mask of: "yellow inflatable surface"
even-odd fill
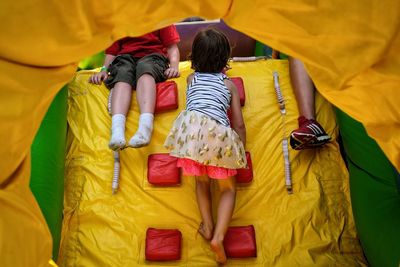
[[[69,104],[68,121],[70,128],[68,136],[68,152],[66,160],[65,203],[63,230],[59,261],[59,266],[143,266],[150,263],[144,260],[145,236],[146,228],[178,228],[183,235],[182,257],[180,261],[165,263],[151,263],[152,266],[216,266],[212,253],[206,241],[196,234],[200,220],[194,189],[194,177],[183,176],[181,185],[177,187],[154,187],[147,182],[147,157],[154,153],[166,152],[162,145],[174,119],[185,106],[186,77],[191,71],[189,62],[181,62],[182,76],[176,80],[179,90],[179,109],[156,115],[154,136],[149,147],[138,149],[127,148],[121,152],[121,169],[120,188],[116,195],[111,194],[111,185],[113,170],[113,155],[108,148],[110,119],[107,109],[108,89],[102,86],[88,84],[87,80],[93,71],[81,71],[76,74],[69,87]],[[281,141],[285,129],[295,128],[297,124],[297,107],[288,76],[288,65],[286,61],[263,60],[256,62],[231,63],[232,69],[226,74],[243,78],[246,91],[246,103],[243,109],[248,139],[246,150],[251,152],[255,179],[248,185],[239,185],[236,206],[231,226],[255,225],[258,258],[228,260],[228,266],[348,266],[366,266],[355,230],[349,197],[348,174],[340,155],[338,144],[333,142],[320,149],[299,152],[290,150],[294,194],[288,195],[285,186],[284,165]],[[318,95],[317,100],[318,119],[335,140],[338,133],[331,105]],[[283,126],[273,83],[273,71],[279,72],[282,93],[286,101],[287,117]],[[127,139],[137,130],[138,108],[134,98],[127,119]]]
[[[15,1],[5,0],[0,2],[0,16],[2,20],[0,31],[0,166],[0,209],[8,216],[0,216],[0,237],[8,242],[0,246],[1,261],[13,266],[23,266],[28,258],[33,266],[46,266],[51,255],[51,238],[39,209],[29,189],[29,150],[36,132],[52,100],[60,88],[71,79],[80,60],[104,49],[117,39],[127,35],[140,35],[192,16],[202,16],[209,19],[222,18],[231,26],[283,52],[297,57],[303,60],[321,94],[335,105],[364,124],[370,136],[375,139],[395,167],[400,171],[400,96],[398,92],[400,81],[400,0],[338,0],[334,1],[280,0],[255,1],[251,6],[244,0],[180,0],[162,1],[154,0],[142,1],[120,0],[107,1],[103,0],[67,0],[40,2],[25,0]],[[20,236],[21,231],[28,233],[29,245]],[[27,226],[32,223],[38,226],[33,229]],[[21,255],[21,246],[26,247]]]

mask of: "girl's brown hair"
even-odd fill
[[[230,57],[231,53],[231,47],[228,39],[225,34],[217,29],[213,28],[208,28],[198,32],[194,39],[192,46],[192,51],[189,57],[191,61],[191,66],[195,71],[200,72],[212,73],[221,72],[223,68],[228,66],[228,61]]]

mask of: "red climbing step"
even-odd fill
[[[230,79],[235,85],[237,87],[240,98],[241,107],[242,106],[244,106],[246,98],[245,95],[245,89],[243,79],[240,77],[230,77]]]
[[[175,81],[164,81],[166,82],[157,83],[156,88],[156,100],[155,113],[159,113],[172,110],[177,109],[179,105],[178,100],[178,90],[177,85]]]
[[[167,153],[156,153],[148,156],[148,169],[147,174],[148,182],[153,185],[160,186],[166,186],[179,185],[181,180],[179,168],[177,166],[177,158],[171,156]]]
[[[249,168],[241,169],[237,169],[236,182],[239,183],[250,183],[253,179],[253,169],[251,157],[250,152],[246,152],[246,157],[248,166],[247,167]]]
[[[257,250],[255,232],[253,225],[249,225],[247,226],[239,226],[229,227],[224,240],[224,246],[226,254],[228,258],[240,258],[257,257]]]
[[[148,228],[146,232],[145,259],[149,261],[168,261],[179,260],[181,257],[181,251],[182,235],[180,231],[176,229],[164,229]]]

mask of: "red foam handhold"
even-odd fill
[[[232,258],[238,258],[257,257],[257,249],[256,244],[255,231],[253,225],[248,226],[241,226],[229,227],[227,232],[223,243],[225,251],[227,257]]]
[[[241,106],[244,106],[246,97],[245,96],[245,91],[243,79],[240,77],[230,77],[230,79],[235,85],[237,87],[240,98],[240,102]]]
[[[168,261],[179,260],[181,257],[181,249],[182,235],[180,231],[176,229],[162,229],[148,228],[146,234],[145,258],[149,261]]]
[[[165,186],[176,185],[180,184],[180,174],[179,169],[177,166],[177,158],[171,156],[167,153],[155,153],[157,154],[152,154],[148,156],[148,168],[147,177],[150,184],[161,186]]]
[[[164,81],[166,82],[157,83],[156,86],[156,98],[155,113],[159,113],[171,110],[177,109],[179,105],[178,104],[178,92],[177,85],[175,81]]]
[[[253,179],[253,170],[251,157],[250,152],[246,152],[247,166],[247,168],[241,169],[237,169],[237,173],[236,178],[237,183],[250,183]]]

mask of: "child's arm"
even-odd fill
[[[121,50],[122,46],[123,38],[119,40],[115,41],[112,45],[105,50],[105,58],[103,66],[100,72],[92,75],[89,79],[89,82],[92,83],[100,85],[103,80],[107,79],[108,75],[107,67],[108,69],[108,67],[115,58],[119,51]]]
[[[100,72],[94,74],[89,78],[89,82],[92,83],[100,85],[102,81],[103,81],[108,77],[108,73],[107,69],[108,67],[111,63],[114,60],[115,56],[110,54],[106,54],[105,57],[104,64]]]
[[[232,115],[231,126],[233,129],[239,136],[245,147],[246,141],[246,130],[244,121],[241,109],[239,93],[236,87],[232,81],[225,79],[225,83],[228,89],[230,90],[231,94],[231,113]]]
[[[170,67],[166,70],[165,70],[164,74],[165,74],[167,78],[172,78],[179,77],[180,75],[179,68],[179,64],[180,56],[179,49],[177,45],[178,44],[173,44],[169,46],[168,45],[167,50],[168,58],[170,63]]]
[[[190,84],[193,79],[194,75],[194,73],[192,73],[189,75],[188,76],[186,80],[188,85]]]
[[[115,58],[116,57],[115,55],[107,54],[105,56],[104,64],[103,66],[107,68],[108,68],[108,67]]]

